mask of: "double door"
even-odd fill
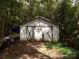
[[[31,26],[33,27],[25,27],[27,28],[26,31],[26,37],[29,39],[33,39],[39,41],[43,40],[47,41],[51,41],[53,38],[53,27],[51,26],[33,26],[35,27]]]

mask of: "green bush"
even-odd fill
[[[59,52],[63,54],[65,58],[70,58],[71,59],[75,57],[76,59],[76,57],[79,58],[78,55],[79,57],[79,51],[76,50],[72,48],[67,47],[66,45],[58,42],[48,42],[46,43],[45,44],[46,48],[51,49],[53,48],[58,49]]]
[[[60,48],[59,49],[60,53],[67,55],[71,54],[72,52],[72,50],[70,48],[66,47],[62,47]]]
[[[66,46],[65,44],[57,42],[49,42],[45,43],[45,46],[48,48],[58,48]]]

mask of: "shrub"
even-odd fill
[[[72,48],[67,47],[66,45],[58,42],[48,42],[44,45],[49,49],[50,49],[54,48],[58,50],[58,51],[64,55],[64,57],[68,59],[69,58],[70,59],[75,58],[79,58],[78,55],[79,57],[79,51],[76,50]]]

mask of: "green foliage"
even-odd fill
[[[72,50],[71,49],[67,47],[62,47],[64,48],[60,48],[59,47],[60,53],[67,55],[71,54],[72,52]]]
[[[79,13],[78,8],[79,10],[78,6],[79,8],[78,4],[74,6],[72,6],[72,1],[70,0],[64,0],[60,3],[59,3],[54,13],[54,17],[52,18],[54,18],[54,22],[55,22],[59,25],[60,33],[60,40],[61,38],[64,42],[64,38],[65,39],[69,37],[77,38],[75,37],[76,35],[79,31],[78,26],[79,26],[78,23],[79,19],[77,18],[79,15]],[[78,13],[78,14],[77,15],[77,13]],[[75,32],[76,32],[76,33],[75,34]]]
[[[21,13],[20,13],[22,10],[22,4],[23,6],[22,2],[18,2],[17,0],[0,0],[0,16],[6,17],[7,20],[10,25],[12,22],[12,20],[16,20],[17,21],[22,20],[20,19]],[[17,18],[18,16],[18,20]],[[10,24],[10,22],[11,22],[11,23]]]
[[[58,48],[62,46],[60,43],[56,42],[48,42],[47,44],[46,42],[46,47],[49,48],[54,48],[52,47]]]
[[[24,22],[30,20],[31,20],[32,17],[32,19],[37,16],[42,16],[50,19],[53,20],[53,13],[57,6],[57,3],[61,2],[57,0],[56,1],[52,0],[32,0],[34,1],[30,0],[0,0],[0,14],[1,16],[5,16],[7,20],[8,18],[9,21],[14,19],[14,20],[18,20],[15,18],[17,17]],[[11,21],[11,22],[12,22],[13,21]]]
[[[60,0],[62,1],[58,0],[0,0],[0,16],[4,16],[4,20],[5,18],[11,26],[12,25],[16,23],[20,25],[20,24],[28,21],[31,20],[37,16],[42,16],[47,18],[51,20],[52,22],[57,24],[58,25],[59,25],[60,33],[60,37],[63,41],[63,37],[65,39],[68,37],[75,37],[75,39],[79,32],[78,25],[79,27],[78,23],[79,19],[79,5],[77,4],[76,6],[72,6],[72,1],[70,0]],[[77,33],[73,33],[76,31],[77,31]]]
[[[45,46],[49,49],[56,49],[61,53],[65,56],[63,57],[78,57],[79,56],[78,53],[79,51],[76,50],[72,48],[67,47],[65,44],[57,42],[48,42],[44,44],[46,45]]]

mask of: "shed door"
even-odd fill
[[[34,32],[34,39],[38,40],[51,41],[53,38],[53,28],[50,26],[45,27],[47,26],[42,27],[44,26],[41,27],[39,26],[37,27],[35,27]]]
[[[51,26],[33,26],[29,27],[29,25],[26,30],[26,39],[34,39],[38,41],[40,40],[41,41],[42,40],[47,41],[51,41],[53,38],[53,27]]]
[[[34,34],[35,32],[34,37],[34,39],[38,40],[42,39],[42,27],[35,27]]]

